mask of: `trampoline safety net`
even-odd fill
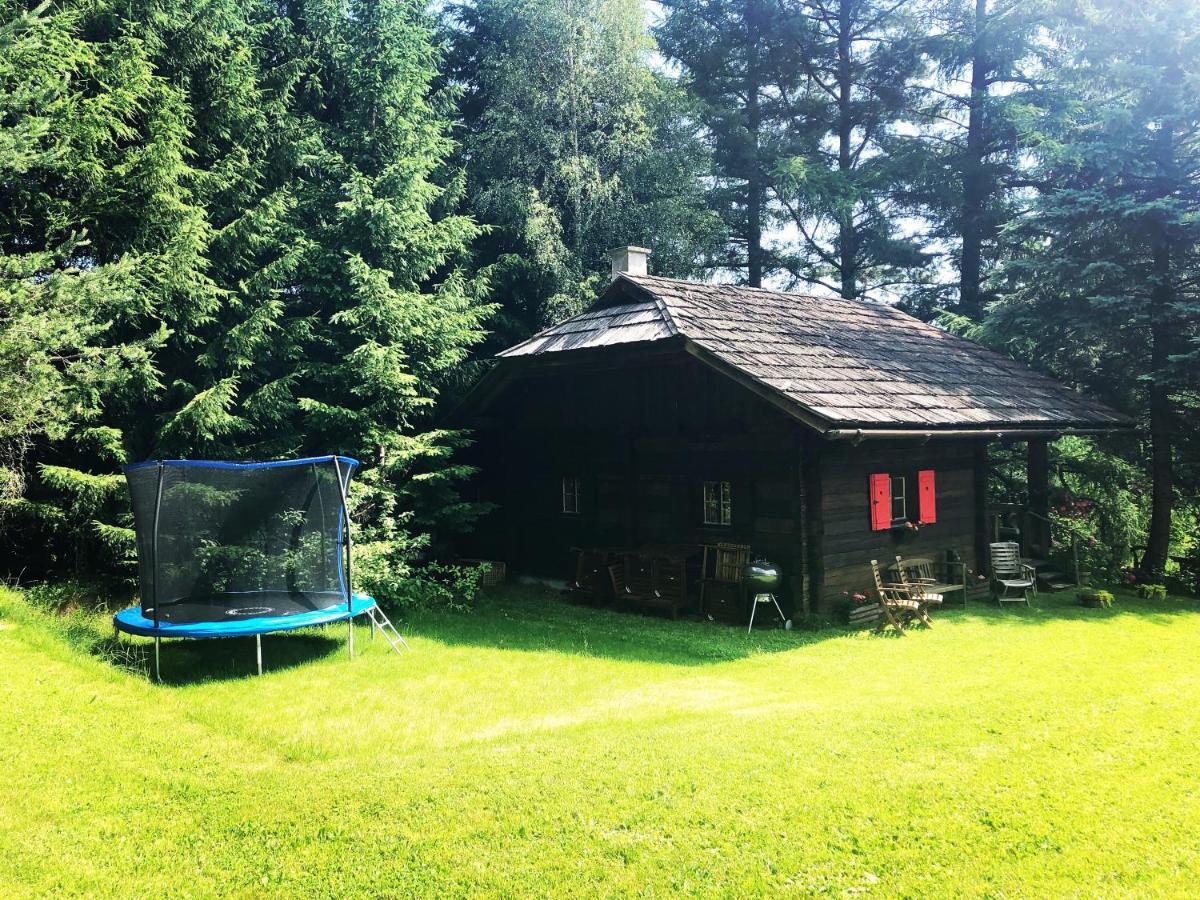
[[[343,500],[356,462],[348,457],[324,457],[263,463],[236,463],[190,460],[150,461],[126,469],[135,520],[142,614],[149,619],[180,624],[291,615],[350,603],[344,553],[348,539]]]

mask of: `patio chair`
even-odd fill
[[[650,594],[648,580],[638,566],[635,570],[628,555],[607,567],[610,578],[615,601],[619,603],[623,601],[636,603],[641,602]]]
[[[993,596],[1002,605],[1006,602],[1023,602],[1029,607],[1029,596],[1031,592],[1036,595],[1037,589],[1036,569],[1023,562],[1020,556],[1020,545],[1014,542],[1001,542],[990,544],[990,558],[993,582]],[[1018,592],[1014,597],[1010,592]]]
[[[609,551],[603,549],[581,548],[571,548],[576,555],[576,560],[574,580],[570,584],[569,591],[587,602],[597,604],[603,601],[607,592],[607,568],[611,555]]]
[[[959,589],[958,585],[942,583],[934,576],[934,561],[927,558],[913,558],[905,559],[897,554],[895,566],[892,571],[896,574],[896,581],[909,586],[911,596],[926,608],[943,604],[945,593]]]
[[[903,633],[907,625],[917,619],[929,626],[928,614],[923,613],[922,605],[911,597],[909,586],[902,584],[884,582],[877,561],[871,559],[871,566],[879,599],[880,613],[879,621],[875,630],[881,634],[890,624],[896,632]]]

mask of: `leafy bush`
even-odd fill
[[[1090,590],[1079,592],[1078,598],[1081,605],[1092,607],[1105,608],[1111,608],[1114,598],[1111,592],[1103,590]]]
[[[107,592],[96,584],[73,579],[38,584],[26,588],[24,592],[29,603],[36,608],[52,612],[69,612],[77,610],[103,610],[109,607]]]
[[[411,564],[409,557],[391,545],[378,543],[355,546],[355,579],[358,587],[371,595],[389,612],[402,613],[417,609],[442,609],[459,612],[471,610],[478,596],[483,570],[477,567],[462,567],[437,563],[429,563],[418,567]]]
[[[1167,595],[1165,584],[1138,584],[1136,588],[1138,595],[1144,599],[1151,600],[1165,600]]]

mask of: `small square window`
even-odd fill
[[[891,475],[891,519],[893,524],[906,522],[907,518],[906,497],[906,481],[905,476]]]
[[[703,509],[705,525],[713,525],[730,526],[732,521],[731,508],[731,483],[727,481],[705,481],[703,487]]]
[[[581,513],[580,500],[580,478],[576,476],[567,476],[562,478],[562,512],[566,514],[577,515]]]

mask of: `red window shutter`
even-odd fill
[[[919,495],[919,521],[923,524],[931,524],[936,522],[936,503],[935,474],[934,470],[922,470],[918,473]]]
[[[873,531],[887,530],[891,524],[891,480],[889,474],[883,473],[881,474],[870,474],[869,479],[870,507],[871,515],[871,527]]]

